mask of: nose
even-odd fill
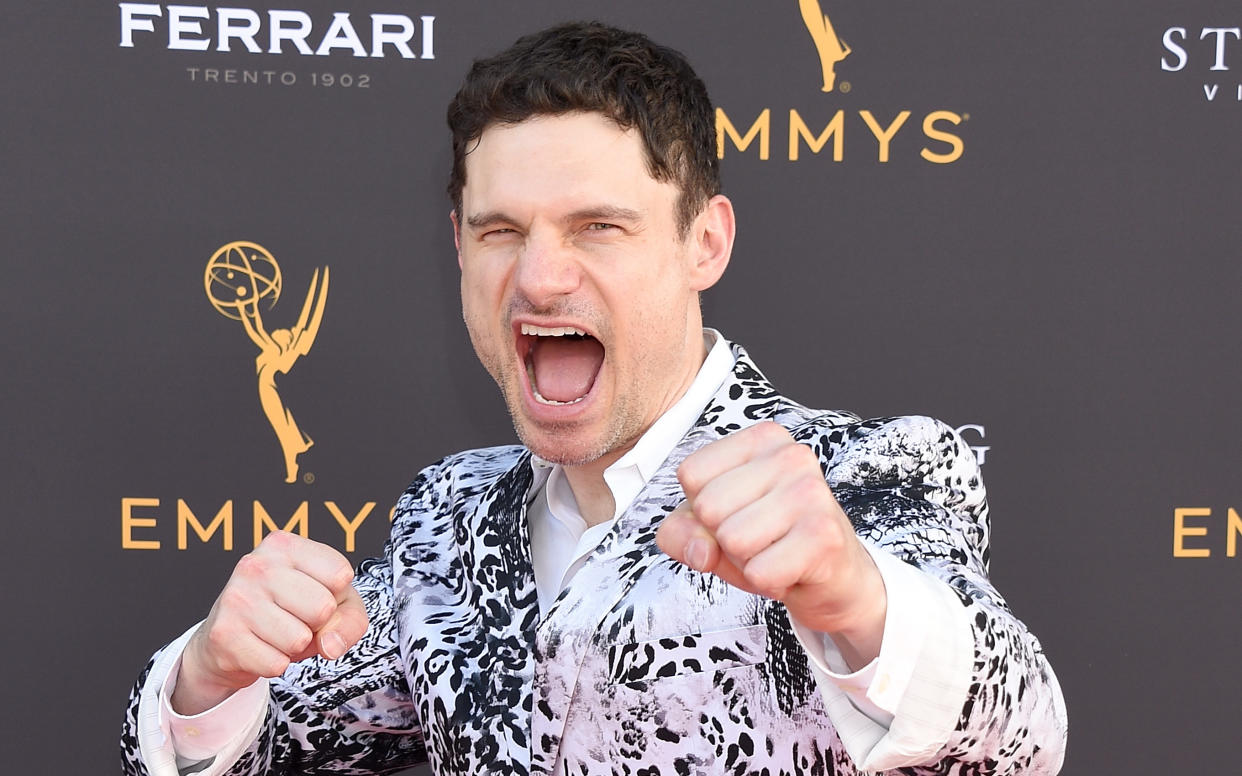
[[[525,241],[517,260],[515,282],[518,291],[537,307],[546,307],[561,297],[571,294],[579,288],[582,279],[581,268],[572,248],[556,237],[532,232]]]

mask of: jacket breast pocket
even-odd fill
[[[613,645],[608,650],[608,667],[610,682],[615,685],[642,685],[654,680],[691,674],[723,671],[762,663],[767,657],[767,626],[761,624],[723,630]]]

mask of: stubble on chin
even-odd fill
[[[623,447],[632,446],[639,436],[630,430],[632,412],[624,403],[611,407],[607,426],[590,438],[583,438],[585,431],[579,423],[542,424],[536,427],[534,423],[520,414],[520,405],[515,404],[509,394],[509,389],[505,387],[504,391],[513,426],[518,437],[529,450],[541,458],[555,464],[571,467],[589,464]]]
[[[541,426],[537,431],[529,426],[530,422],[518,416],[510,405],[511,418],[516,433],[523,444],[537,456],[552,463],[570,467],[585,465],[597,460],[616,447],[610,438],[599,440],[578,440],[574,438],[577,430],[576,424],[554,424]]]

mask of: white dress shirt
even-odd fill
[[[944,700],[964,697],[973,663],[973,639],[965,610],[947,585],[864,541],[885,583],[888,605],[880,655],[861,670],[851,672],[830,637],[790,620],[805,651],[830,716],[850,756],[863,770],[882,770],[914,763],[938,751],[955,727],[961,708]],[[559,594],[698,418],[703,408],[731,371],[735,360],[724,338],[716,330],[704,329],[704,341],[709,353],[689,389],[625,454],[605,470],[604,477],[615,503],[613,519],[588,528],[561,467],[533,456],[534,481],[527,513],[532,559],[541,615],[546,615]],[[172,740],[180,773],[210,776],[223,772],[256,735],[267,709],[268,683],[262,678],[210,710],[191,716],[178,715],[169,704],[181,653],[197,625],[170,646],[144,686],[144,707],[159,710],[158,729]],[[154,776],[178,772],[150,762]]]

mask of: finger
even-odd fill
[[[757,500],[738,509],[714,529],[715,536],[726,554],[739,566],[743,566],[752,558],[784,537],[798,525],[815,530],[805,537],[808,541],[835,539],[839,543],[842,536],[854,534],[849,519],[841,509],[823,476],[813,452],[805,445],[796,444],[783,447],[771,456],[782,471],[774,487]],[[700,515],[700,508],[696,507],[695,514]]]
[[[281,676],[293,661],[288,653],[271,645],[251,632],[236,638],[231,645],[231,652],[235,666],[232,670],[236,675],[248,677],[252,682],[254,676],[270,678]]]
[[[275,555],[284,559],[290,565],[321,583],[335,595],[344,590],[351,583],[354,573],[348,559],[333,547],[288,532],[278,531],[268,534],[254,553],[261,555]]]
[[[253,607],[248,613],[246,622],[250,630],[254,635],[291,658],[303,652],[314,640],[314,630],[299,618],[270,601]]]
[[[288,567],[278,567],[270,570],[264,580],[265,587],[275,604],[307,625],[311,631],[319,631],[335,613],[338,605],[337,596],[317,580],[297,569]]]
[[[694,498],[689,499],[695,517],[710,529],[715,530],[736,513],[766,497],[780,491],[799,478],[808,477],[827,490],[817,458],[808,446],[787,442],[755,453],[750,459],[705,483]]]
[[[678,468],[678,477],[688,498],[693,500],[707,483],[728,471],[737,467],[782,445],[791,443],[792,439],[784,428],[773,422],[765,421],[732,434],[705,446],[688,456]]]
[[[282,548],[267,547],[265,552],[257,550],[244,556],[238,563],[226,591],[225,602],[231,604],[244,617],[262,602],[271,601],[306,624],[311,631],[318,630],[336,610],[336,595],[320,581],[291,565],[291,553]],[[292,554],[297,554],[298,548],[294,547]]]
[[[313,638],[313,633],[305,624],[270,600],[251,596],[237,586],[228,586],[222,593],[207,626],[206,641],[213,663],[226,672],[248,672],[265,676],[272,676],[274,658],[259,646],[260,642],[283,656],[287,662],[291,656],[301,653]]]
[[[669,556],[697,570],[705,570],[709,559],[709,546],[715,544],[714,539],[709,531],[693,518],[687,502],[683,502],[663,519],[656,533],[656,542],[660,549]],[[692,542],[700,542],[692,547]]]
[[[664,519],[656,535],[657,544],[664,553],[695,570],[714,574],[729,584],[755,593],[737,566],[724,555],[710,531],[695,519],[684,502]]]
[[[793,587],[807,583],[822,585],[828,584],[850,560],[846,555],[848,549],[837,525],[819,516],[798,520],[785,535],[749,559],[742,568],[743,576],[750,585],[763,595],[783,601]]]
[[[369,628],[369,618],[363,600],[355,588],[350,586],[338,596],[336,609],[333,616],[315,636],[319,654],[331,661],[340,657],[360,640]]]
[[[741,568],[754,557],[785,536],[797,521],[799,514],[789,505],[770,494],[755,502],[747,505],[732,514],[713,530],[715,540],[727,558]]]

